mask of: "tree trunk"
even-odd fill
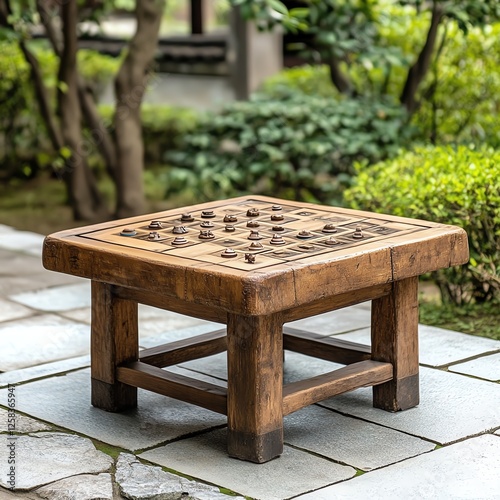
[[[92,221],[105,217],[107,211],[103,200],[97,188],[96,181],[86,162],[81,126],[81,112],[78,91],[78,78],[76,61],[77,45],[77,24],[78,16],[77,5],[76,1],[62,2],[61,11],[63,38],[63,47],[61,55],[58,79],[59,83],[58,98],[58,107],[61,123],[61,128],[64,144],[72,153],[68,159],[62,176],[66,182],[75,220],[87,220]]]
[[[117,217],[125,217],[140,214],[144,209],[143,170],[144,166],[144,151],[140,110],[148,79],[148,69],[154,56],[163,11],[165,3],[163,0],[136,0],[136,8],[137,30],[129,45],[128,52],[115,80],[115,88],[117,103],[114,122],[117,158],[116,170],[117,192]]]
[[[429,69],[435,44],[437,39],[438,29],[443,17],[442,7],[435,1],[433,5],[431,22],[425,43],[414,65],[410,68],[400,100],[411,115],[417,108],[417,102],[416,97],[418,89]]]

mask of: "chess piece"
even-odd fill
[[[201,217],[204,218],[214,218],[215,216],[215,214],[213,210],[203,210],[201,213]]]
[[[302,230],[297,234],[297,238],[304,239],[308,239],[313,237],[315,235],[311,232],[306,230]]]
[[[201,230],[199,235],[199,239],[209,240],[215,238],[214,234],[209,230]]]
[[[149,239],[147,240],[157,240],[161,239],[161,235],[157,232],[155,231],[151,231],[153,232],[150,232],[147,238]]]
[[[328,224],[327,224],[323,227],[322,232],[327,233],[336,233],[337,231],[337,229],[335,225],[330,223]]]
[[[259,242],[255,241],[254,240],[248,248],[251,250],[258,250],[263,249],[263,245]]]
[[[201,227],[205,229],[209,228],[213,228],[214,226],[213,222],[209,221],[205,221],[201,223],[200,226]]]
[[[340,242],[334,238],[332,237],[329,238],[329,239],[324,242],[326,245],[335,246],[333,245],[338,245]]]
[[[256,208],[252,208],[247,210],[247,217],[255,217],[260,215],[260,213],[258,209]]]
[[[280,211],[282,210],[282,206],[280,205],[273,205],[272,208],[273,211]]]
[[[282,221],[284,220],[284,216],[281,214],[273,214],[275,215],[271,215],[271,220],[274,221]]]
[[[271,244],[276,245],[283,245],[286,243],[282,236],[277,234],[274,234],[270,242]]]
[[[272,227],[272,231],[274,231],[279,232],[284,231],[284,227],[279,225],[276,225]]]
[[[231,214],[228,214],[224,216],[223,222],[227,223],[230,222],[230,223],[237,222],[237,218],[236,216]]]
[[[175,234],[184,234],[188,232],[188,229],[184,226],[176,226],[172,229],[172,233]]]
[[[138,233],[132,228],[125,228],[121,230],[120,235],[122,236],[131,237],[136,235]]]
[[[158,221],[154,220],[156,221],[151,221],[148,227],[150,229],[161,229],[163,226],[161,221]]]
[[[259,227],[260,225],[260,223],[256,220],[249,220],[246,225],[246,227],[253,228]]]
[[[364,237],[361,226],[357,226],[354,233],[353,232],[352,238],[359,239],[363,238]]]
[[[184,245],[188,243],[188,240],[185,238],[181,236],[177,236],[179,237],[175,237],[175,238],[171,243],[172,245],[179,246]]]
[[[237,256],[237,253],[231,248],[227,248],[221,253],[221,257],[228,258],[233,258]]]
[[[235,227],[232,225],[226,225],[225,227],[225,231],[228,232],[233,232],[235,231]]]
[[[263,238],[260,235],[258,230],[251,230],[250,234],[248,237],[249,240],[259,240]]]
[[[251,264],[255,263],[256,259],[256,256],[254,254],[246,253],[245,256],[245,261]]]
[[[186,214],[182,214],[181,218],[181,222],[190,222],[194,221],[194,217],[189,213],[184,213]]]

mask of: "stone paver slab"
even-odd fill
[[[34,309],[49,312],[54,312],[65,311],[83,307],[90,307],[91,302],[90,285],[90,280],[85,282],[55,287],[49,289],[45,289],[13,295],[9,297],[12,300],[28,306]]]
[[[0,338],[6,339],[0,351],[0,371],[10,371],[63,359],[80,356],[89,353],[90,330],[88,325],[78,324],[54,315],[46,314],[27,318],[17,321],[0,324]]]
[[[425,325],[419,325],[419,360],[421,364],[432,366],[444,366],[457,361],[463,360],[486,353],[496,351],[500,351],[500,341],[461,333]],[[363,329],[358,331],[339,336],[339,338],[365,344],[370,344],[370,329]]]
[[[160,334],[153,336],[143,336],[141,331],[140,334],[140,343],[141,347],[148,348],[199,335],[212,332],[224,328],[224,325],[210,322],[205,322],[197,325],[182,328],[179,323],[180,328],[168,331],[164,331]],[[209,359],[208,357],[203,359]]]
[[[17,276],[1,277],[0,282],[0,296],[6,297],[31,291],[43,289],[47,289],[49,287],[81,282],[82,278],[77,278],[64,274],[45,271],[38,274],[27,276]]]
[[[226,430],[222,429],[172,443],[143,453],[140,457],[183,473],[230,489],[240,494],[263,500],[280,500],[353,477],[356,472],[353,468],[337,464],[293,448],[285,446],[283,455],[275,460],[259,465],[233,459],[227,456],[226,447]]]
[[[0,299],[0,322],[4,322],[29,316],[34,314],[34,311],[23,306],[4,299]]]
[[[49,500],[113,500],[113,489],[112,476],[107,473],[102,473],[97,475],[85,474],[79,475],[60,480],[45,486],[36,490],[36,492],[41,498]]]
[[[78,474],[105,472],[110,468],[113,462],[111,457],[97,450],[89,439],[69,434],[44,432],[40,433],[20,436],[13,440],[8,435],[0,436],[2,442],[0,449],[0,484],[7,488],[11,486],[11,480],[7,474],[8,459],[13,451],[16,460],[15,479],[15,490],[31,489],[61,479]]]
[[[34,256],[28,255],[15,251],[0,249],[0,276],[30,276],[43,273],[49,273],[44,268],[40,256]]]
[[[243,497],[228,496],[221,493],[218,488],[181,477],[164,471],[159,466],[144,465],[133,455],[121,453],[118,458],[115,477],[120,489],[121,494],[125,497],[132,500],[167,500],[185,497],[194,500],[244,500]]]
[[[405,411],[394,413],[372,408],[372,392],[370,388],[364,388],[323,401],[321,405],[337,410],[344,414],[351,415],[442,444],[446,444],[497,428],[500,424],[500,384],[475,379],[465,376],[429,368],[421,368],[420,392],[420,406]]]
[[[371,315],[370,310],[364,307],[354,306],[346,308],[308,318],[285,324],[287,326],[312,332],[326,336],[350,331],[370,326],[371,322]]]
[[[182,436],[226,423],[226,418],[208,410],[147,391],[139,390],[139,408],[119,413],[111,413],[92,407],[90,403],[90,373],[87,369],[60,376],[53,377],[21,385],[16,388],[18,410],[56,425],[81,433],[110,444],[130,450],[144,449]],[[0,390],[0,400],[5,400],[6,389]]]
[[[0,234],[7,233],[9,233],[15,231],[15,229],[10,226],[4,225],[5,224],[0,224]]]
[[[435,444],[404,434],[400,432],[354,418],[346,417],[321,407],[315,406],[310,406],[285,417],[285,442],[300,448],[328,457],[335,461],[350,465],[359,469],[366,471],[382,467],[435,449]]]
[[[465,374],[493,381],[500,381],[500,353],[497,353],[481,357],[467,362],[454,365],[449,367],[448,370],[452,372]]]
[[[190,328],[201,327],[204,332],[216,331],[222,327],[216,323],[208,324],[207,326],[206,322],[185,316],[180,315],[176,315],[176,317],[166,318],[167,319],[144,320],[140,321],[139,328],[141,341],[151,337],[160,337],[165,334],[167,336],[172,335],[174,339],[176,336],[176,332]]]
[[[91,306],[87,307],[83,307],[66,311],[58,311],[58,314],[63,317],[82,323],[91,324]]]
[[[0,432],[17,433],[28,433],[51,430],[51,426],[20,414],[14,411],[8,411],[0,408]],[[0,435],[0,439],[4,438]]]
[[[307,356],[295,352],[285,351],[284,374],[284,379],[285,383],[291,382],[311,377],[337,369],[342,367],[342,365]],[[227,380],[227,355],[225,352],[209,357],[182,363],[181,367],[191,370],[209,375],[222,380]]]
[[[490,435],[485,435],[436,450],[429,454],[422,455],[354,478],[348,481],[297,497],[301,500],[369,499],[374,500],[403,499],[407,500],[436,499],[444,500],[471,499],[500,499],[500,440]]]
[[[7,386],[9,384],[15,384],[45,377],[83,368],[90,366],[90,358],[89,354],[84,356],[76,357],[30,367],[12,371],[0,373],[0,388]]]
[[[44,237],[39,234],[27,231],[14,231],[12,232],[8,232],[4,237],[0,238],[0,248],[17,251],[34,255],[41,256]]]

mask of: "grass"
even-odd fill
[[[469,334],[500,340],[500,303],[496,302],[492,302],[481,304],[472,304],[464,305],[459,307],[452,304],[441,304],[434,301],[420,300],[420,322],[424,324],[436,326]]]
[[[84,224],[82,221],[79,225],[73,220],[70,207],[66,205],[65,185],[59,180],[51,178],[47,174],[30,181],[24,181],[0,187],[0,224],[8,225],[20,230],[34,231],[43,235]],[[420,323],[485,337],[500,340],[500,303],[472,304],[459,307],[448,304],[441,304],[436,288],[423,281],[421,285],[420,312]],[[145,189],[147,200],[147,212],[159,211],[196,202],[188,192],[166,201],[164,197],[165,188],[159,179],[166,177],[164,169],[152,169],[145,172]],[[100,188],[110,200],[113,196],[113,187],[109,181],[102,179]]]
[[[19,230],[31,231],[46,235],[61,230],[86,225],[86,222],[75,222],[72,217],[72,212],[66,201],[66,191],[64,183],[60,180],[51,177],[47,172],[29,181],[12,181],[8,184],[0,186],[0,223],[14,227]],[[145,172],[146,213],[164,210],[178,206],[182,206],[195,201],[190,196],[182,195],[164,200],[165,186],[158,180],[165,176],[163,167],[149,170]],[[109,202],[111,208],[114,195],[114,188],[110,179],[104,178],[99,183],[100,190]]]

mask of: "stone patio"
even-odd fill
[[[139,389],[139,408],[115,415],[90,406],[89,346],[90,290],[88,281],[46,271],[40,266],[42,236],[0,225],[0,439],[0,499],[18,498],[59,500],[136,499],[183,499],[218,500],[244,497],[263,500],[306,499],[500,499],[500,342],[427,326],[420,326],[421,405],[401,413],[388,413],[371,407],[371,389],[357,390],[300,410],[285,418],[285,450],[283,456],[261,466],[228,458],[225,450],[226,418],[216,413]],[[220,325],[140,306],[140,346],[146,347],[214,330]],[[291,326],[369,344],[370,304],[360,305],[298,322]],[[223,386],[226,382],[225,354],[177,365],[176,371]],[[332,370],[332,363],[286,352],[285,377],[288,382]],[[15,458],[15,475],[9,475],[11,458]],[[9,401],[16,413],[9,412]],[[15,490],[9,488],[15,478]]]

